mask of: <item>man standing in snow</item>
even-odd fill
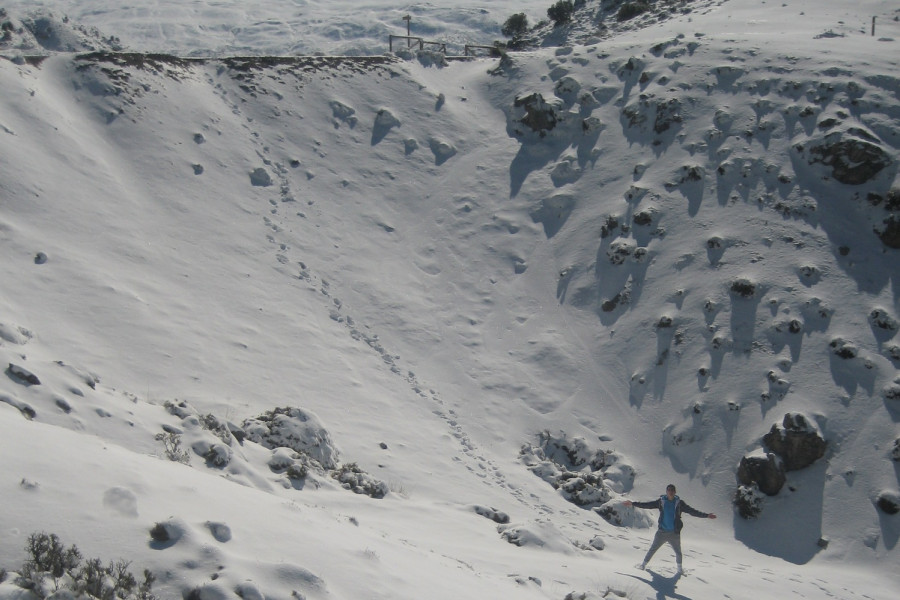
[[[676,495],[676,488],[673,484],[669,484],[666,489],[666,494],[654,501],[640,502],[624,501],[624,506],[648,509],[657,508],[660,513],[656,535],[639,568],[643,570],[656,551],[665,543],[669,543],[675,552],[678,574],[682,574],[682,557],[680,533],[683,526],[681,515],[683,511],[693,517],[715,519],[717,515],[699,511],[691,507]]]

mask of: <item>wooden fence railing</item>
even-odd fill
[[[429,41],[419,36],[399,35],[390,34],[389,37],[389,48],[392,53],[395,40],[406,40],[408,49],[416,45],[421,51],[427,46],[436,46],[438,51],[447,54],[447,44],[443,42]],[[487,51],[489,56],[495,57],[500,55],[500,49],[496,46],[466,44],[464,47],[464,52],[463,56],[467,57],[472,56],[478,56],[478,50],[483,50]]]

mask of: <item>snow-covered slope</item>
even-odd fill
[[[896,444],[900,414],[897,216],[900,102],[894,11],[888,2],[861,2],[852,14],[839,3],[791,2],[780,5],[731,0],[599,41],[510,54],[502,59],[444,62],[437,55],[188,59],[165,55],[54,52],[48,57],[0,59],[0,279],[0,360],[10,366],[0,387],[4,473],[0,567],[17,571],[30,533],[52,531],[90,556],[128,559],[157,573],[160,598],[204,590],[199,597],[550,598],[605,596],[719,598],[792,593],[805,597],[886,597],[895,587],[899,519],[876,504],[899,496]],[[812,466],[787,473],[787,485],[749,522],[732,509],[738,463],[764,451],[762,437],[788,414],[802,414],[828,449]],[[671,480],[692,506],[719,514],[718,521],[688,520],[685,536],[687,578],[669,577],[671,555],[661,550],[657,573],[634,572],[656,524],[652,514],[624,508],[623,499],[653,499]],[[124,32],[75,29],[107,51]],[[157,523],[171,533],[168,542],[150,536]],[[19,588],[7,580],[0,594],[15,598]],[[878,15],[879,35],[869,36],[871,15]]]

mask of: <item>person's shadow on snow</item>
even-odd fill
[[[676,587],[678,582],[682,576],[681,574],[669,575],[664,575],[649,568],[644,571],[652,578],[650,579],[632,574],[620,573],[648,584],[656,591],[656,600],[691,600],[691,598],[677,592]]]

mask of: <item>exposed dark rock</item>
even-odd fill
[[[873,327],[891,332],[896,332],[900,327],[900,323],[883,308],[874,308],[869,315],[869,320],[872,326]]]
[[[271,176],[266,169],[260,167],[257,168],[249,174],[251,185],[258,187],[267,187],[272,185],[273,183]]]
[[[648,126],[657,134],[661,134],[681,124],[683,120],[681,102],[676,98],[662,99],[656,98],[651,95],[642,95],[638,101],[627,106],[622,110],[623,117],[629,128],[638,128],[644,131]]]
[[[783,463],[775,454],[771,452],[765,455],[746,456],[742,458],[738,469],[737,476],[741,484],[745,486],[755,486],[766,495],[773,496],[778,494],[786,482],[785,469]]]
[[[653,221],[653,211],[649,210],[644,210],[637,213],[633,216],[633,224],[643,226],[648,226],[652,225]]]
[[[855,358],[858,356],[858,348],[851,343],[841,338],[834,338],[829,344],[830,347],[833,353],[840,358],[847,360]]]
[[[888,191],[885,196],[875,192],[868,192],[867,199],[870,205],[877,207],[882,206],[888,212],[900,210],[900,188],[895,187]]]
[[[560,120],[559,109],[557,106],[546,102],[540,93],[533,93],[526,96],[517,98],[514,102],[514,107],[525,109],[525,115],[517,121],[543,137],[550,131],[554,129]]]
[[[41,383],[39,379],[36,375],[24,368],[9,362],[8,368],[7,372],[17,379],[25,383],[32,385],[40,385]]]
[[[811,465],[825,454],[827,443],[819,434],[815,427],[809,423],[803,415],[795,413],[787,413],[783,420],[783,428],[774,425],[768,434],[763,437],[763,441],[768,448],[782,459],[785,471],[792,471],[802,469]]]
[[[893,491],[884,491],[877,497],[876,504],[880,510],[889,515],[895,515],[900,513],[900,493]]]
[[[831,175],[839,182],[850,185],[859,185],[869,182],[893,162],[890,156],[878,143],[878,139],[860,128],[853,128],[845,132],[834,132],[827,135],[822,139],[814,141],[805,146],[801,143],[794,146],[795,150],[803,154],[809,164],[820,163],[831,168]]]
[[[731,294],[746,299],[753,298],[757,293],[757,288],[756,284],[745,278],[734,280],[730,288]]]
[[[489,519],[499,524],[507,524],[511,521],[509,515],[501,511],[491,508],[478,505],[474,506],[474,510],[477,514]]]
[[[629,300],[629,294],[625,291],[616,294],[613,298],[603,301],[601,305],[601,310],[604,312],[612,312],[616,310],[620,304],[627,304]]]
[[[875,229],[876,234],[881,239],[882,243],[890,248],[896,249],[900,249],[900,219],[892,215],[883,221],[881,227]]]
[[[601,239],[607,238],[611,235],[614,230],[618,228],[619,224],[617,217],[608,216],[606,222],[601,228],[601,233],[600,235]]]
[[[889,384],[883,388],[882,393],[885,400],[891,402],[900,402],[900,377],[896,377],[893,383]]]

